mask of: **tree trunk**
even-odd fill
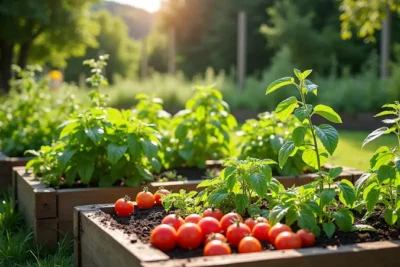
[[[4,90],[6,93],[8,92],[10,87],[9,85],[9,81],[11,78],[11,67],[14,49],[14,44],[11,44],[4,40],[0,40],[0,90]]]
[[[18,59],[18,65],[23,69],[26,67],[27,63],[29,50],[31,46],[32,41],[28,41],[21,44]]]

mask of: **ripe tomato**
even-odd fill
[[[253,218],[250,218],[246,219],[244,223],[252,230],[254,226],[256,223],[256,222]]]
[[[155,194],[154,196],[156,204],[158,205],[162,205],[161,196],[162,195],[168,195],[170,192],[167,190],[163,188],[160,188]]]
[[[115,211],[118,216],[125,217],[129,216],[133,213],[134,209],[134,204],[127,195],[123,198],[121,198],[116,201],[114,208]]]
[[[255,219],[256,223],[261,222],[269,223],[267,219],[263,217],[260,216]]]
[[[247,253],[258,252],[262,251],[262,247],[260,241],[258,241],[255,237],[249,236],[245,237],[240,241],[238,248],[239,253]]]
[[[178,239],[177,237],[177,241],[180,247],[184,249],[194,249],[198,248],[201,244],[203,240],[203,234],[201,229],[197,224],[191,223],[186,223],[180,227],[177,233]]]
[[[191,222],[196,224],[203,218],[200,215],[196,214],[192,214],[188,216],[185,219],[185,221],[186,223]]]
[[[270,230],[270,226],[269,224],[264,222],[259,222],[261,223],[258,223],[253,227],[252,234],[254,237],[261,241],[268,241],[269,239],[268,234]]]
[[[220,219],[221,226],[223,231],[226,232],[229,226],[232,225],[235,220],[240,220],[240,222],[243,222],[243,219],[239,214],[232,212],[223,216],[221,220]]]
[[[227,241],[226,237],[223,234],[219,233],[212,233],[207,236],[206,237],[204,243],[205,245],[211,241],[214,240],[219,240],[225,242]]]
[[[284,224],[278,223],[275,225],[269,230],[268,235],[268,239],[270,243],[274,244],[276,238],[279,233],[286,231],[292,232],[291,228]]]
[[[275,242],[275,246],[278,250],[289,249],[296,249],[301,248],[301,240],[299,236],[296,233],[285,231],[277,235]]]
[[[175,248],[177,241],[177,233],[175,229],[172,226],[164,224],[161,224],[154,228],[152,232],[151,233],[150,239],[150,243],[157,248],[165,252],[170,251]]]
[[[231,249],[228,244],[222,241],[218,240],[211,240],[204,248],[203,255],[206,256],[210,256],[227,255],[232,253],[231,250]]]
[[[206,209],[203,213],[203,217],[212,217],[218,220],[219,222],[223,216],[223,214],[221,210],[214,208],[210,208]]]
[[[207,236],[212,233],[220,233],[222,230],[220,222],[216,219],[212,217],[204,217],[206,218],[202,218],[198,223],[198,224],[201,229],[204,236]]]
[[[300,237],[301,241],[302,247],[310,247],[314,245],[315,243],[315,235],[311,232],[309,232],[303,229],[301,229],[297,231],[297,235]]]
[[[235,222],[235,223],[228,227],[226,234],[227,239],[231,246],[236,247],[237,247],[242,239],[247,236],[251,234],[251,231],[249,227],[243,223],[239,222]]]
[[[136,197],[136,203],[139,208],[152,208],[154,205],[154,200],[155,202],[154,196],[152,193],[147,191],[147,188],[144,188],[144,191],[138,193]]]
[[[179,215],[175,214],[170,214],[163,218],[162,222],[160,223],[165,224],[166,224],[170,225],[176,229],[178,232],[178,230],[185,222]]]

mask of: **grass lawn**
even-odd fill
[[[377,139],[368,144],[363,148],[361,149],[362,142],[369,133],[370,132],[358,131],[339,131],[339,135],[340,137],[338,146],[335,152],[331,158],[330,157],[329,163],[342,166],[358,168],[359,170],[366,171],[369,167],[369,161],[371,157],[377,148],[384,145],[390,147],[398,145],[396,137],[394,135],[384,136]]]

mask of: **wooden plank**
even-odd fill
[[[10,185],[11,187],[12,183],[13,167],[23,166],[27,165],[26,164],[31,158],[8,157],[6,157],[3,153],[2,155],[0,151],[0,190],[6,190]]]
[[[58,232],[57,219],[55,218],[49,218],[51,219],[46,219],[34,220],[34,233],[35,243],[37,244],[44,245],[48,248],[53,249],[57,248],[58,242]]]

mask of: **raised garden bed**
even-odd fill
[[[113,202],[126,194],[132,197],[136,196],[138,192],[142,191],[143,187],[121,187],[99,188],[83,188],[61,189],[52,188],[45,185],[35,179],[33,173],[27,173],[24,167],[14,168],[15,173],[13,184],[13,188],[14,199],[17,200],[18,210],[22,213],[25,220],[28,224],[33,226],[35,240],[37,244],[46,244],[50,247],[55,247],[58,241],[68,233],[72,233],[73,221],[73,210],[76,206],[107,203]],[[178,191],[181,189],[188,191],[197,190],[197,186],[202,180],[193,180],[189,179],[188,181],[180,181],[157,183],[152,183],[148,185],[150,191],[154,192],[161,186],[171,191]],[[310,182],[315,179],[315,174],[306,174],[294,177],[277,177],[282,184],[287,187],[294,185],[302,185]],[[347,179],[354,182],[361,176],[362,172],[350,168],[346,168],[338,179]],[[209,162],[209,166],[217,166],[214,162]],[[333,166],[326,165],[327,170]]]
[[[227,256],[203,257],[200,249],[189,252],[178,249],[166,254],[148,244],[149,233],[155,225],[159,223],[164,214],[162,209],[142,210],[135,208],[135,212],[131,221],[116,217],[114,213],[113,205],[95,205],[91,206],[84,206],[75,208],[74,217],[74,254],[76,267],[101,266],[144,266],[148,267],[157,266],[175,267],[180,266],[249,266],[275,266],[279,267],[294,266],[318,267],[322,265],[327,267],[346,266],[361,266],[365,267],[388,266],[398,266],[400,262],[398,255],[400,251],[400,240],[396,240],[369,242],[364,241],[377,240],[385,233],[371,234],[371,238],[366,238],[367,233],[353,233],[353,237],[346,241],[344,237],[333,239],[334,243],[340,242],[347,245],[339,245],[329,246],[333,244],[324,240],[317,242],[316,247],[304,249],[277,251],[264,251],[259,253],[245,254],[235,254]],[[141,221],[145,222],[146,215],[152,223],[145,227],[140,226]],[[384,238],[389,239],[392,232]],[[355,241],[364,243],[350,244]],[[265,245],[263,249],[271,249]],[[361,241],[357,241],[356,234]]]
[[[8,157],[2,153],[0,151],[0,191],[7,189],[7,187],[12,185],[12,183],[13,167],[20,166],[25,166],[26,164],[31,158],[27,157]]]

